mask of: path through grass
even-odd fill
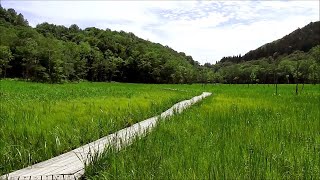
[[[299,96],[294,95],[294,85],[279,85],[280,96],[274,96],[274,86],[260,85],[248,86],[244,85],[223,85],[213,86],[207,86],[206,91],[212,91],[213,95],[183,113],[163,122],[146,137],[138,140],[132,145],[117,152],[110,149],[102,158],[86,169],[86,179],[93,179],[318,179],[320,172],[320,95],[319,86],[307,85]],[[192,88],[200,88],[199,85]]]
[[[178,91],[166,90],[171,85],[153,85],[133,84],[111,83],[94,83],[84,82],[77,84],[46,84],[32,83],[10,80],[0,80],[0,96],[1,100],[0,107],[0,175],[48,159],[57,155],[68,151],[114,132],[137,122],[156,115],[170,107],[177,102],[194,96],[200,94],[196,90],[184,92]]]

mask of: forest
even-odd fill
[[[260,83],[266,84],[279,83],[285,83],[289,84],[294,83],[310,83],[314,84],[319,83],[320,77],[320,45],[314,47],[307,52],[300,51],[298,50],[288,55],[287,54],[279,55],[276,52],[273,56],[265,57],[255,60],[246,61],[242,61],[238,63],[234,62],[219,62],[211,67],[214,69],[216,76],[216,81],[220,82],[229,83],[253,84]]]
[[[218,81],[228,83],[288,83],[317,83],[320,79],[320,21],[312,22],[301,29],[299,28],[291,33],[278,40],[266,44],[256,49],[249,52],[242,56],[240,55],[224,57],[217,63],[215,65],[211,66],[218,76]]]
[[[143,83],[250,83],[318,83],[320,79],[320,26],[320,22],[315,22],[295,31],[281,39],[267,44],[242,56],[241,55],[226,57],[214,64],[207,63],[202,66],[190,56],[182,52],[178,52],[167,46],[145,40],[136,36],[131,32],[104,30],[93,27],[82,29],[75,24],[69,27],[51,24],[46,22],[39,24],[34,28],[29,26],[28,22],[21,13],[17,13],[14,9],[0,7],[0,78],[17,78],[37,82],[56,83],[86,81],[93,81],[104,82],[109,81]]]

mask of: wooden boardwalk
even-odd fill
[[[94,156],[99,155],[104,152],[105,147],[114,146],[119,149],[123,147],[131,144],[135,136],[143,136],[154,127],[159,119],[165,118],[171,116],[175,113],[181,113],[185,109],[206,97],[212,94],[204,91],[201,95],[193,97],[192,99],[182,101],[177,103],[167,110],[159,115],[140,122],[102,138],[66,153],[45,161],[39,163],[14,172],[1,176],[0,180],[51,180],[74,179],[79,179],[84,173],[84,169],[86,164],[90,163],[90,162]]]

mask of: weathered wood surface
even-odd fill
[[[85,165],[91,161],[94,155],[98,155],[104,152],[105,148],[112,145],[119,149],[130,144],[135,136],[143,136],[148,131],[152,129],[156,124],[159,119],[167,118],[175,113],[181,113],[185,109],[206,97],[212,94],[204,91],[200,96],[196,96],[189,100],[185,100],[177,103],[167,110],[159,115],[145,120],[135,124],[129,127],[116,132],[107,136],[85,145],[66,153],[45,161],[39,163],[11,173],[1,176],[0,180],[46,180],[79,179],[84,173]]]

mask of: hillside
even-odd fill
[[[0,6],[0,32],[1,40],[0,44],[1,58],[0,77],[19,78],[40,82],[47,82],[56,83],[70,81],[88,80],[89,81],[109,81],[130,82],[153,83],[185,83],[200,82],[207,79],[213,79],[207,75],[212,75],[211,71],[207,68],[201,67],[198,62],[184,53],[176,51],[167,46],[145,40],[138,37],[131,33],[113,31],[109,29],[103,30],[94,27],[88,28],[82,30],[75,24],[68,27],[46,23],[39,24],[34,28],[30,27],[27,20],[13,9],[5,9]],[[199,73],[206,77],[200,76],[202,79],[197,78]]]
[[[256,60],[247,61],[243,61],[236,63],[229,62],[217,63],[211,67],[214,71],[215,76],[218,82],[229,83],[248,83],[246,84],[255,83],[269,84],[278,83],[319,83],[320,81],[320,45],[314,47],[307,52],[300,51],[296,51],[288,55],[271,56],[267,58],[264,57]]]
[[[82,29],[74,24],[69,27],[51,24],[46,22],[39,24],[34,28],[30,27],[27,20],[13,9],[5,9],[0,6],[0,78],[17,78],[36,82],[59,83],[85,80],[103,82],[110,81],[140,83],[276,83],[292,83],[296,82],[309,83],[318,83],[320,79],[320,36],[319,28],[320,22],[315,22],[295,31],[280,39],[265,45],[242,56],[225,57],[221,61],[214,65],[207,63],[202,66],[190,56],[182,52],[178,52],[167,46],[145,40],[131,33],[114,31],[108,29],[104,30],[93,27]]]
[[[224,57],[218,63],[210,66],[214,70],[217,81],[227,83],[281,83],[319,83],[320,79],[320,21],[312,22],[300,29],[298,29],[280,39],[273,41],[247,53],[243,56],[239,55],[235,56]]]
[[[282,38],[266,44],[254,50],[250,51],[241,57],[242,56],[236,56],[230,57],[232,56],[222,58],[220,62],[224,62],[228,61],[230,62],[237,63],[243,61],[257,60],[264,57],[267,58],[270,56],[279,55],[290,54],[297,50],[300,51],[307,52],[313,47],[320,44],[320,21],[312,22],[307,25],[301,29],[299,28],[287,35]]]

